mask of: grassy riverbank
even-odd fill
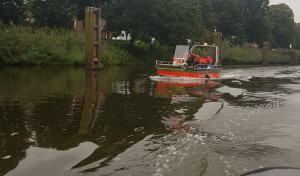
[[[227,44],[223,44],[222,63],[225,65],[261,65],[263,56],[262,53],[262,49],[252,48],[242,47],[244,48],[238,47],[231,47]],[[269,54],[270,58],[269,59],[269,64],[272,65],[283,65],[290,64],[291,58],[291,50],[287,49],[272,49]],[[300,52],[296,50],[296,52],[298,59],[298,64],[299,62],[299,58]]]
[[[65,30],[44,28],[18,27],[14,26],[6,27],[2,25],[0,27],[0,64],[15,64],[38,65],[66,65],[83,64],[84,52],[84,48],[83,35],[71,32]]]
[[[6,27],[0,23],[0,65],[84,65],[84,38],[83,34],[61,29],[38,28],[24,27],[18,27],[14,26]],[[103,40],[102,43],[102,50],[101,52],[102,64],[107,65],[141,64],[154,64],[156,59],[162,60],[167,58],[171,58],[173,53],[173,48],[161,46],[157,47],[152,47],[148,44],[142,43],[135,43],[133,47],[129,48],[127,44],[129,43]]]
[[[84,38],[83,34],[73,32],[68,30],[43,28],[21,27],[12,26],[6,27],[0,23],[0,65],[84,65]],[[174,48],[172,47],[160,46],[156,45],[154,48],[151,44],[139,43],[135,43],[133,47],[128,47],[128,43],[122,42],[103,40],[102,43],[101,57],[103,65],[115,65],[138,64],[154,64],[156,60],[167,60],[171,61]],[[223,46],[223,54],[222,56],[224,65],[238,65],[261,64],[262,57],[262,53],[260,49],[231,47],[225,43]],[[290,64],[290,50],[277,49],[270,52],[270,64],[276,65],[279,64]]]

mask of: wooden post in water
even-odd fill
[[[100,8],[86,7],[85,10],[85,68],[88,69],[99,69],[100,67],[101,61],[100,57],[101,39],[101,10]]]
[[[291,65],[297,65],[296,51],[293,49],[291,51]]]
[[[269,64],[269,43],[270,42],[267,41],[263,42],[263,57],[262,66],[267,67]]]
[[[219,55],[219,61],[218,65],[221,65],[222,63],[222,33],[220,32],[215,32],[213,36],[213,44],[217,46],[218,46],[219,50],[218,49]],[[215,60],[216,53],[214,53],[213,59]]]

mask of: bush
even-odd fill
[[[222,64],[225,65],[258,65],[262,64],[263,55],[262,54],[262,49],[256,48],[236,47],[232,47],[225,43],[223,44],[222,59]],[[290,64],[290,60],[291,58],[290,53],[292,52],[288,49],[274,49],[269,51],[269,64],[274,65]]]
[[[225,43],[223,44],[222,53],[222,64],[227,65],[231,65],[235,64],[240,65],[257,64],[261,64],[262,58],[262,54],[260,49],[254,48],[250,48],[234,47],[228,46],[230,45]]]
[[[75,32],[71,30],[27,27],[17,26],[5,26],[0,22],[0,64],[15,64],[38,65],[84,65],[85,56],[84,49],[84,38],[83,34]],[[141,64],[154,64],[156,60],[162,60],[171,59],[173,52],[171,48],[162,46],[152,47],[152,45],[141,43],[135,43],[133,47],[129,47],[128,43],[124,42],[102,40],[101,57],[102,64],[107,65]]]
[[[38,28],[15,26],[5,26],[0,21],[0,64],[16,64],[39,65],[84,65],[85,58],[84,47],[84,35],[70,30],[60,29]],[[155,64],[155,60],[162,60],[171,61],[173,56],[175,46],[171,47],[156,45],[140,42],[136,42],[133,46],[129,46],[129,43],[109,40],[102,40],[101,55],[101,60],[102,64],[107,65],[143,64]],[[261,49],[245,47],[233,47],[224,42],[223,46],[222,61],[222,65],[257,65],[262,63],[262,51]],[[290,50],[284,49],[276,49],[271,51],[270,52],[269,64],[290,64]],[[297,56],[299,56],[299,51],[297,51]]]
[[[270,51],[270,58],[269,63],[274,65],[281,64],[290,64],[291,58],[291,51],[288,49],[274,49]]]
[[[102,43],[101,54],[101,58],[102,64],[107,65],[113,65],[136,64],[155,64],[156,59],[157,60],[168,60],[170,61],[172,59],[173,51],[171,47],[159,46],[155,46],[155,47],[151,44],[149,44],[141,42],[136,42],[133,46],[129,46],[127,42],[123,42],[107,40],[103,40]]]
[[[0,26],[0,64],[17,64],[40,65],[65,65],[84,64],[84,48],[83,35],[75,33],[75,32],[62,29],[36,28],[26,27],[8,26],[4,26],[2,23]]]

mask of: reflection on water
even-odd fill
[[[155,67],[109,67],[96,71],[86,71],[81,68],[20,68],[10,67],[0,68],[0,175],[50,175],[163,175],[237,175],[261,167],[284,166],[296,167],[300,162],[300,130],[299,126],[300,122],[298,105],[300,101],[300,67],[249,68],[237,69],[224,69],[220,80],[181,80],[163,79],[151,75],[155,73]]]
[[[53,173],[53,171],[63,171],[69,169],[74,165],[83,160],[87,156],[93,153],[93,152],[98,146],[94,144],[89,142],[82,142],[78,147],[72,148],[68,150],[60,151],[54,149],[48,148],[29,147],[26,151],[26,158],[20,161],[17,168],[6,174],[9,175],[42,175],[46,173]]]

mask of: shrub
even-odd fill
[[[84,52],[83,34],[78,34],[72,31],[61,29],[37,28],[26,27],[18,26],[3,26],[1,23],[0,32],[0,64],[18,64],[41,65],[65,65],[84,64],[84,58],[83,56]]]
[[[85,56],[84,49],[84,35],[71,30],[42,28],[36,28],[21,26],[5,26],[0,21],[0,64],[17,64],[40,65],[84,65]],[[102,40],[101,55],[101,60],[102,64],[107,65],[143,64],[155,64],[155,60],[164,60],[171,61],[174,51],[174,46],[172,47],[156,45],[140,42],[136,42],[132,47],[126,42],[121,42],[109,40]],[[227,65],[254,65],[261,64],[262,60],[262,51],[261,49],[245,47],[232,47],[224,41],[222,56],[222,64]],[[284,49],[276,49],[271,51],[270,52],[269,64],[290,64],[290,50]],[[297,51],[297,56],[299,56],[299,51]]]
[[[262,62],[263,57],[262,53],[262,49],[256,48],[254,48],[232,47],[225,43],[223,45],[222,60],[222,64],[227,65],[251,65],[256,64],[254,65],[261,64]],[[292,52],[288,49],[274,49],[269,51],[269,64],[274,65],[290,64],[290,60],[291,58],[290,53]]]

